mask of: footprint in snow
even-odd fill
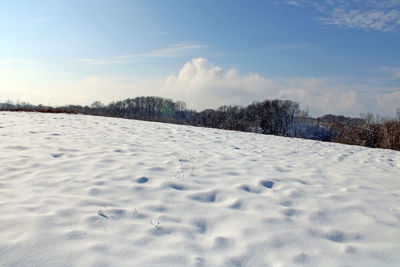
[[[234,209],[239,210],[243,208],[243,203],[239,200],[236,201],[229,206],[230,209]]]
[[[181,185],[177,184],[172,184],[171,183],[170,188],[180,191],[183,191],[184,189],[185,188]]]
[[[201,202],[206,203],[211,203],[216,202],[217,198],[217,193],[213,191],[209,192],[205,192],[194,194],[188,197],[190,198],[190,199]]]
[[[232,246],[233,246],[233,240],[225,237],[216,237],[214,240],[214,248],[220,250],[225,250]]]
[[[299,214],[299,211],[295,209],[287,209],[283,211],[283,214],[286,216],[291,217],[297,214]]]
[[[97,213],[98,215],[104,218],[108,219],[110,217],[106,215],[103,211],[104,210],[98,210]]]
[[[254,193],[256,194],[260,193],[260,191],[254,188],[244,184],[238,187],[238,188],[242,190],[250,193]]]
[[[260,181],[260,184],[265,187],[271,189],[272,189],[273,185],[274,187],[274,182],[265,180],[266,181]]]
[[[137,183],[142,184],[147,183],[149,179],[145,177],[139,177],[141,178],[137,178],[136,181]]]
[[[63,153],[53,153],[52,156],[54,158],[59,158],[63,156]]]
[[[81,240],[87,237],[88,234],[86,232],[78,231],[77,231],[73,230],[75,231],[70,231],[70,232],[66,234],[66,238],[69,240]]]
[[[334,242],[339,243],[345,242],[347,239],[344,233],[340,231],[332,231],[325,236],[326,238],[327,239]]]
[[[207,230],[208,227],[207,222],[205,219],[198,218],[198,219],[193,220],[193,223],[196,228],[197,228],[198,232],[198,233],[203,234],[205,234]]]

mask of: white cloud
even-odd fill
[[[362,102],[361,98],[358,92],[360,87],[356,86],[351,86],[347,84],[339,79],[315,78],[303,78],[299,79],[290,79],[286,82],[282,81],[282,87],[287,89],[283,89],[278,92],[278,98],[294,100],[300,103],[304,107],[309,107],[311,113],[315,115],[328,114],[326,113],[339,114],[346,114],[356,116],[361,112],[366,110],[367,108]]]
[[[300,1],[288,0],[290,1],[286,1],[286,2],[288,5],[299,6],[300,5]]]
[[[274,82],[266,79],[256,74],[242,75],[237,71],[233,69],[224,72],[222,68],[215,66],[204,58],[195,58],[185,64],[177,76],[172,75],[167,78],[162,89],[181,99],[197,109],[214,108],[222,105],[231,104],[247,104],[254,100],[254,95],[261,95],[266,91],[272,91],[276,87]]]
[[[377,94],[376,97],[377,103],[379,107],[383,114],[390,114],[395,115],[396,108],[400,108],[400,89],[396,92],[384,94]]]
[[[233,69],[224,70],[203,58],[195,58],[185,64],[178,74],[169,76],[163,84],[161,95],[185,101],[191,107],[201,110],[207,108],[214,108],[223,105],[247,105],[256,100],[272,99],[277,98],[288,99],[300,102],[303,107],[308,106],[312,114],[319,115],[330,113],[357,116],[362,112],[367,112],[391,114],[390,109],[383,109],[376,105],[376,97],[383,88],[370,84],[350,82],[346,80],[337,78],[300,78],[278,79],[268,79],[257,74],[250,74],[244,75]],[[387,90],[394,91],[399,89],[393,88],[386,88]]]
[[[313,115],[319,115],[328,113],[357,115],[367,110],[358,92],[361,88],[342,84],[336,80],[332,81],[324,78],[268,79],[257,74],[242,74],[234,69],[224,70],[203,58],[195,58],[185,64],[177,75],[171,75],[164,80],[152,81],[144,81],[139,84],[131,84],[132,91],[139,95],[156,95],[185,101],[189,106],[198,110],[218,107],[222,105],[247,105],[257,100],[261,101],[267,99],[282,98],[300,102],[304,106],[308,106]],[[132,94],[126,97],[133,97]]]
[[[393,78],[394,79],[400,79],[400,67],[388,67],[384,66],[382,67],[381,68],[381,69],[390,74]]]
[[[315,9],[323,15],[317,19],[326,24],[335,25],[342,28],[380,31],[392,31],[400,28],[400,1],[396,0],[362,0],[364,1],[355,0],[351,1],[339,0],[334,1],[330,0],[315,1],[309,0],[286,1],[287,4],[298,6],[309,6]]]
[[[320,20],[327,24],[335,25],[340,27],[356,29],[370,30],[383,31],[390,31],[395,30],[398,25],[400,21],[400,12],[397,10],[372,10],[368,11],[358,10],[350,9],[352,10],[347,10],[344,8],[335,8],[328,17],[320,18]]]
[[[152,51],[148,53],[138,55],[136,56],[145,57],[168,58],[170,58],[186,56],[188,52],[195,50],[201,49],[207,47],[204,45],[197,44],[185,42],[173,45],[167,48],[160,49]]]
[[[177,74],[161,79],[151,79],[134,82],[126,76],[111,76],[93,75],[74,80],[67,77],[61,81],[56,75],[50,76],[45,73],[37,73],[33,76],[22,72],[3,74],[0,67],[0,90],[1,102],[6,95],[12,100],[18,99],[34,103],[67,104],[71,103],[85,105],[97,100],[107,103],[112,101],[141,96],[158,96],[185,101],[189,107],[198,110],[210,108],[216,108],[222,105],[247,105],[255,101],[280,98],[298,101],[304,107],[308,106],[311,114],[315,116],[330,113],[357,116],[363,112],[370,112],[388,116],[394,116],[394,109],[400,105],[400,88],[389,88],[366,82],[358,82],[335,78],[291,78],[269,79],[258,74],[243,74],[234,69],[225,70],[203,58],[194,58],[183,66]]]
[[[399,68],[395,68],[394,71],[394,76],[396,79],[400,79],[400,66]]]
[[[146,53],[138,54],[131,54],[112,57],[106,58],[82,58],[76,59],[76,62],[97,65],[122,64],[140,61],[140,60],[154,58],[177,58],[190,56],[193,52],[208,47],[205,45],[186,42],[175,44],[166,48],[157,49]]]

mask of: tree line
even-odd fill
[[[97,100],[89,106],[71,105],[56,107],[40,105],[33,105],[24,102],[13,103],[9,101],[0,104],[0,111],[22,111],[56,113],[64,113],[83,114],[162,122],[240,131],[310,139],[371,147],[400,150],[400,120],[392,120],[377,118],[367,113],[358,118],[352,118],[328,114],[318,118],[311,118],[306,111],[301,110],[298,102],[277,99],[254,102],[247,106],[222,106],[216,109],[208,109],[198,112],[187,108],[185,102],[158,97],[150,96],[145,97],[128,98],[124,100],[112,102],[106,105]]]

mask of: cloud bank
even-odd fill
[[[86,80],[86,87],[97,91],[98,95],[107,95],[116,99],[146,95],[155,95],[185,101],[189,107],[199,110],[210,108],[216,108],[223,105],[247,105],[257,100],[272,99],[278,98],[291,100],[300,102],[303,108],[308,107],[312,115],[320,115],[329,113],[356,116],[363,112],[379,113],[383,115],[394,115],[396,105],[400,104],[397,100],[400,88],[377,88],[370,84],[352,83],[342,79],[334,78],[303,78],[271,79],[263,77],[258,74],[243,74],[234,69],[225,70],[204,58],[194,58],[185,64],[176,75],[170,75],[166,79],[148,80],[132,83],[124,83],[118,79],[90,77]]]
[[[200,110],[208,108],[214,108],[223,105],[247,105],[256,100],[272,99],[277,98],[298,101],[305,107],[308,106],[312,113],[317,114],[329,113],[358,115],[361,111],[367,108],[361,104],[358,94],[354,89],[347,87],[338,88],[337,84],[322,78],[282,79],[268,79],[257,74],[242,74],[234,69],[224,70],[203,58],[195,58],[185,64],[178,74],[169,76],[164,83],[162,95],[180,99],[188,103],[188,105]]]
[[[1,88],[10,88],[17,83],[4,79],[0,80],[0,94],[15,96],[22,101],[56,104],[69,104],[74,103],[84,105],[99,100],[105,103],[112,101],[139,96],[158,96],[185,101],[189,107],[199,111],[209,108],[216,108],[223,105],[247,105],[255,101],[278,98],[298,101],[303,108],[308,107],[312,116],[317,116],[329,113],[356,116],[363,112],[370,112],[388,116],[394,116],[396,107],[400,107],[400,88],[378,86],[372,83],[362,82],[356,82],[338,78],[267,78],[257,74],[244,74],[234,69],[225,70],[204,58],[195,58],[185,63],[177,74],[171,75],[165,78],[133,81],[126,77],[108,76],[90,76],[76,81],[62,82],[55,80],[49,80],[35,83],[35,79],[28,80],[26,84],[19,84],[12,93]]]

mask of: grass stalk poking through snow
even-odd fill
[[[184,162],[186,162],[190,161],[191,165],[190,170],[190,176],[194,176],[194,172],[197,166],[197,163],[200,158],[200,151],[196,151],[188,156],[188,158],[180,158],[179,161],[179,168],[174,174],[175,178],[176,177],[179,175],[181,175],[183,179],[185,176],[185,169],[183,165]]]

